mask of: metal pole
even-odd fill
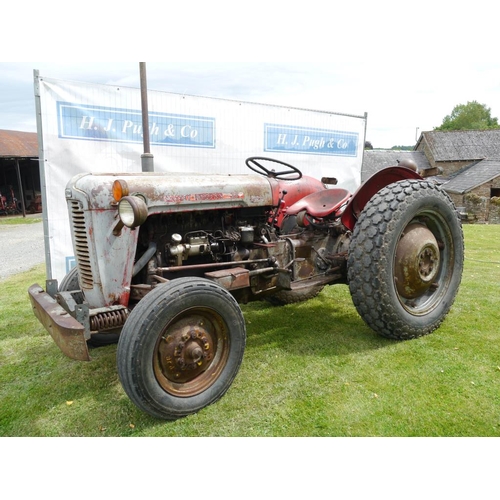
[[[140,74],[141,99],[142,113],[142,120],[144,152],[141,156],[141,164],[143,172],[154,172],[154,158],[150,150],[149,124],[148,115],[147,85],[146,72],[146,67],[144,62],[139,62]]]
[[[24,198],[24,192],[23,190],[21,177],[20,170],[19,159],[16,159],[16,170],[19,189],[19,193],[22,210],[23,217],[26,217],[26,212]]]
[[[46,161],[45,156],[45,147],[43,142],[41,102],[39,76],[39,70],[34,70],[34,82],[35,104],[37,124],[37,133],[39,153],[40,186],[42,201],[42,217],[44,232],[45,258],[46,268],[46,275],[47,279],[52,279],[52,262],[49,232],[47,205],[47,183],[45,169],[45,165]]]

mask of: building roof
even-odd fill
[[[25,132],[6,130],[0,130],[0,158],[37,158],[39,155],[37,135],[36,133]]]
[[[488,160],[483,160],[466,167],[457,172],[453,177],[442,185],[445,190],[452,193],[463,194],[470,191],[475,188],[500,176],[500,159],[486,159]]]
[[[386,167],[395,166],[401,161],[408,159],[413,160],[416,164],[419,170],[420,171],[432,168],[430,164],[423,152],[411,151],[381,150],[365,150],[362,167],[362,182],[378,171]]]
[[[422,143],[428,147],[435,162],[456,161],[475,161],[487,158],[500,158],[500,129],[494,129],[490,130],[471,130],[449,131],[437,131],[423,132],[420,137],[415,149],[419,149]]]

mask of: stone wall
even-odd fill
[[[470,160],[466,161],[434,162],[436,167],[440,168],[444,176],[449,176],[457,172],[467,166],[471,164]]]
[[[467,221],[472,222],[485,223],[487,220],[487,211],[489,203],[489,197],[481,196],[473,192],[471,192],[464,195],[464,203],[465,211],[467,215]]]
[[[492,224],[500,224],[500,197],[494,197],[490,199],[490,204],[489,211],[488,222]]]
[[[467,216],[464,222],[477,223],[483,223],[500,224],[500,197],[491,197],[491,188],[500,189],[500,177],[490,182],[484,184],[465,194],[448,193],[456,207],[462,209]]]
[[[424,153],[430,164],[432,169],[439,169],[442,171],[443,175],[447,176],[457,172],[464,167],[471,164],[471,160],[461,161],[435,161],[432,151],[429,148],[425,141],[421,141],[418,146],[417,151]]]

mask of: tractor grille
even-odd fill
[[[88,231],[85,222],[85,215],[80,203],[74,200],[69,200],[70,214],[73,230],[75,251],[81,286],[85,289],[89,289],[93,288],[94,283],[89,249],[88,236]]]

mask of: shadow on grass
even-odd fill
[[[315,298],[302,303],[277,307],[265,302],[257,302],[242,306],[247,325],[248,348],[262,349],[273,345],[291,355],[303,355],[309,353],[321,356],[331,356],[344,355],[383,348],[398,342],[379,336],[364,323],[351,301],[347,287],[337,285],[324,290]]]

